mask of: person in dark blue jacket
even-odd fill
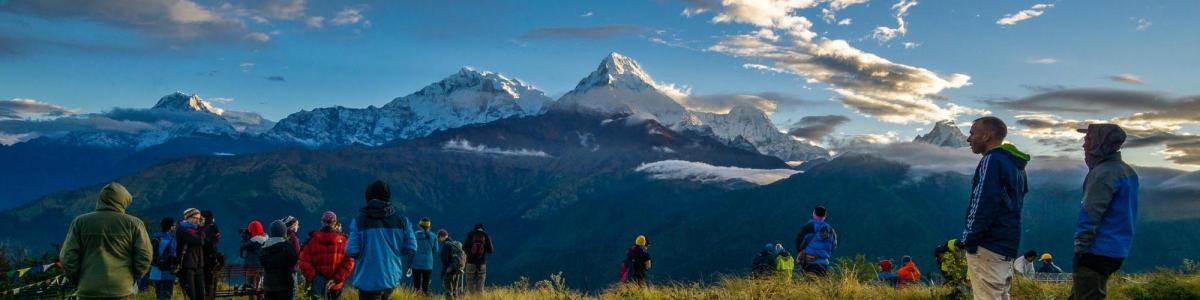
[[[155,234],[152,239],[155,246],[152,264],[149,275],[149,279],[153,282],[156,293],[156,299],[161,300],[169,300],[173,294],[175,279],[173,266],[177,264],[178,260],[176,256],[175,225],[174,219],[169,217],[164,217],[160,223],[161,231]]]
[[[355,259],[355,265],[347,282],[359,290],[359,299],[367,300],[374,299],[388,299],[393,289],[400,284],[405,272],[403,257],[416,254],[417,246],[414,232],[407,218],[397,213],[395,208],[390,204],[390,190],[383,181],[375,181],[368,186],[366,193],[367,204],[350,224],[346,253]]]
[[[1129,254],[1133,237],[1138,205],[1139,179],[1135,171],[1121,159],[1120,149],[1126,138],[1126,134],[1119,126],[1112,124],[1092,124],[1079,132],[1085,133],[1083,148],[1085,155],[1085,162],[1089,170],[1083,185],[1083,198],[1077,223],[1074,245],[1074,268],[1072,294],[1072,299],[1102,299],[1106,297],[1106,283],[1110,275],[1119,269],[1124,260]]]
[[[1013,277],[1012,262],[1018,255],[1018,249],[1021,236],[1021,213],[1024,196],[1028,191],[1025,167],[1031,157],[1010,144],[1003,144],[1008,129],[1002,120],[989,116],[977,119],[973,122],[968,139],[972,152],[983,155],[973,176],[969,205],[966,212],[965,227],[961,238],[957,240],[956,248],[965,249],[972,292],[975,299],[1008,299]]]

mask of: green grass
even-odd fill
[[[688,299],[925,299],[945,299],[951,292],[950,288],[938,286],[915,286],[899,289],[862,281],[853,276],[832,276],[828,278],[799,280],[794,282],[786,282],[776,279],[754,279],[738,277],[729,277],[710,284],[692,283],[677,283],[657,284],[647,287],[628,285],[615,285],[595,293],[586,293],[565,287],[565,279],[552,274],[552,278],[531,284],[526,279],[507,285],[489,287],[484,293],[467,295],[461,298],[471,300],[572,299],[645,299],[649,300]],[[1137,275],[1117,274],[1110,280],[1109,299],[1149,300],[1160,299],[1200,299],[1200,275],[1162,271],[1153,273]],[[1067,299],[1071,285],[1064,283],[1042,283],[1018,277],[1012,288],[1013,299]],[[444,299],[440,296],[427,297],[408,289],[400,288],[393,294],[392,299]],[[345,300],[357,300],[357,293],[348,288],[341,298]],[[139,300],[153,300],[152,290],[138,295]],[[177,290],[174,299],[183,299]]]

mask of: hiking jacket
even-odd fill
[[[450,270],[449,268],[452,263],[452,251],[456,246],[461,250],[462,244],[448,237],[440,246],[440,252],[439,256],[442,267],[441,272],[442,276],[448,275],[448,272],[452,272],[454,274],[459,274],[462,270],[456,269]]]
[[[76,217],[70,225],[59,256],[65,277],[71,282],[78,284],[77,295],[81,298],[114,297],[131,297],[136,293],[135,282],[148,272],[151,265],[152,249],[149,237],[141,220],[124,212],[133,199],[124,187],[116,183],[111,183],[103,188],[97,201],[96,210]]]
[[[295,279],[293,275],[298,259],[298,255],[292,245],[281,238],[270,238],[260,251],[259,257],[260,263],[263,268],[263,284],[262,286],[264,291],[284,291],[295,288]]]
[[[1063,271],[1060,267],[1056,265],[1052,262],[1042,262],[1041,266],[1039,267],[1037,272],[1040,273],[1062,273]]]
[[[969,205],[966,212],[965,228],[959,241],[967,252],[975,254],[979,246],[997,254],[1010,258],[1018,257],[1018,248],[1021,237],[1021,212],[1023,204],[1023,198],[1028,189],[1025,167],[1031,157],[1010,144],[1005,144],[988,151],[984,154],[977,167],[973,178]]]
[[[256,236],[253,236],[247,239],[242,242],[239,251],[240,255],[243,259],[243,263],[248,266],[259,266],[259,255],[262,247],[268,238],[268,235],[260,235]]]
[[[485,265],[487,255],[493,252],[492,241],[488,233],[482,230],[472,230],[463,242],[464,250],[467,255],[467,263],[477,265]]]
[[[204,252],[203,248],[204,240],[204,235],[197,226],[183,220],[178,225],[176,232],[176,241],[178,242],[177,255],[180,260],[180,265],[182,269],[196,270],[197,271],[202,270],[204,266]]]
[[[365,208],[360,209],[359,215],[351,222],[348,232],[346,254],[354,258],[355,264],[347,281],[359,290],[370,291],[388,290],[397,286],[403,278],[405,271],[401,256],[414,254],[417,247],[414,233],[407,219],[397,213],[388,202],[380,200],[370,200]]]
[[[773,245],[767,245],[767,247],[759,253],[759,255],[755,257],[752,263],[752,274],[761,276],[771,274],[772,270],[774,270],[776,265],[775,254]]]
[[[152,257],[164,256],[171,257],[176,256],[176,243],[174,233],[170,232],[157,232],[153,238],[159,239],[158,248],[152,250],[155,251]],[[149,276],[150,281],[161,281],[166,280],[171,281],[175,280],[175,276],[172,274],[173,270],[163,270],[156,266],[152,260]]]
[[[909,284],[919,283],[921,279],[921,274],[915,263],[910,261],[900,268],[896,273],[898,284],[902,286]]]
[[[341,289],[354,266],[354,259],[346,255],[347,238],[342,233],[324,230],[312,232],[301,252],[299,264],[301,272],[308,281],[312,282],[317,274],[334,282],[333,289]]]
[[[204,253],[204,265],[207,270],[217,271],[212,269],[224,263],[223,258],[217,259],[221,254],[218,249],[218,245],[221,235],[219,228],[214,224],[207,224],[202,227],[203,235],[205,238],[203,243]]]
[[[417,245],[416,251],[411,260],[411,268],[418,270],[432,270],[434,263],[434,256],[439,253],[440,244],[437,240],[436,234],[428,231],[429,230],[417,230],[414,234]]]
[[[647,263],[651,261],[651,257],[646,248],[642,246],[634,246],[628,250],[626,260],[628,262],[629,274],[629,278],[636,279],[645,279],[647,272]]]
[[[1083,186],[1083,197],[1075,231],[1074,249],[1076,253],[1085,253],[1114,258],[1123,258],[1128,257],[1134,233],[1138,204],[1139,178],[1135,171],[1122,160],[1119,148],[1125,137],[1115,127],[1093,125],[1088,128],[1088,135],[1091,140],[1091,149],[1086,150],[1089,171]]]

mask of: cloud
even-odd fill
[[[265,33],[259,32],[252,32],[247,34],[245,38],[249,40],[260,42],[260,43],[270,41],[271,37],[271,36]]]
[[[0,100],[0,120],[7,119],[39,118],[46,117],[58,117],[77,113],[78,109],[72,109],[39,101],[33,99],[21,98],[14,98],[9,100]]]
[[[850,18],[846,18],[837,22],[837,25],[842,26],[848,26],[852,24],[852,19]]]
[[[468,140],[462,139],[455,139],[444,143],[442,149],[446,151],[471,152],[485,154],[513,156],[551,157],[546,153],[539,150],[520,149],[512,150],[502,149],[490,147],[483,145],[472,145]]]
[[[274,76],[269,76],[264,79],[266,79],[272,81],[280,82],[284,82],[286,81],[284,77],[279,75],[272,75]]]
[[[212,102],[224,104],[230,103],[235,101],[235,99],[231,97],[209,97],[207,100]]]
[[[361,7],[345,8],[334,15],[329,21],[329,23],[338,26],[342,26],[361,23],[368,25],[371,23],[361,13],[367,8],[364,6],[359,6]]]
[[[633,25],[613,24],[615,25],[606,25],[579,27],[551,27],[535,28],[521,35],[518,39],[523,40],[573,39],[582,39],[597,40],[606,39],[622,35],[633,34],[648,31],[644,27]]]
[[[899,137],[897,132],[893,131],[889,131],[881,134],[863,134],[849,135],[841,137],[837,137],[829,136],[827,140],[828,148],[833,149],[835,153],[840,152],[852,152],[858,149],[866,147],[866,148],[877,147],[880,145],[890,144],[899,142]]]
[[[881,43],[885,43],[899,36],[904,36],[907,32],[907,24],[904,18],[908,15],[908,10],[919,3],[915,0],[901,0],[893,5],[894,16],[897,22],[897,28],[891,28],[883,26],[875,28],[871,36]]]
[[[837,20],[836,13],[837,12],[853,5],[866,3],[870,0],[834,0],[829,2],[828,7],[821,9],[822,15],[822,19],[827,23],[832,23]],[[849,25],[850,22],[848,18],[847,19],[843,19],[836,24],[840,25]]]
[[[811,30],[812,23],[797,11],[818,4],[800,1],[778,2],[763,2],[730,0],[717,3],[704,3],[687,11],[694,14],[698,10],[722,8],[711,20],[715,23],[737,22],[757,26],[758,30],[749,33],[727,36],[707,50],[739,57],[751,58],[769,62],[765,64],[747,64],[746,67],[788,73],[806,78],[808,83],[827,83],[843,105],[864,115],[895,123],[927,123],[939,120],[952,119],[959,114],[982,114],[988,112],[951,103],[939,104],[934,101],[943,99],[939,94],[943,89],[964,87],[970,84],[970,76],[955,73],[943,75],[924,68],[900,64],[850,46],[846,40],[816,39],[817,34]],[[913,4],[903,0],[895,10],[905,11]]]
[[[1200,136],[1174,133],[1157,133],[1138,137],[1134,137],[1126,141],[1123,148],[1135,148],[1157,146],[1161,145],[1166,148],[1162,152],[1165,159],[1179,164],[1196,165],[1200,165]]]
[[[714,183],[728,183],[732,181],[743,181],[758,185],[766,185],[792,176],[800,171],[789,169],[757,169],[734,167],[713,166],[706,163],[677,160],[666,160],[639,165],[634,171],[650,174],[651,178],[661,180],[685,180],[709,184]]]
[[[1051,58],[1037,58],[1039,59],[1035,59],[1028,61],[1028,63],[1035,64],[1057,64],[1059,61],[1057,59]]]
[[[1037,17],[1043,14],[1047,10],[1054,7],[1054,4],[1036,4],[1029,8],[1012,14],[1008,14],[996,21],[996,24],[1004,26],[1012,26],[1019,22]]]
[[[1133,84],[1142,84],[1143,82],[1137,76],[1133,74],[1125,73],[1126,74],[1121,74],[1109,76],[1107,78],[1113,81],[1118,82]]]
[[[819,102],[803,99],[793,95],[771,92],[766,92],[755,94],[731,94],[691,95],[675,98],[679,102],[689,110],[706,112],[721,113],[726,113],[733,107],[739,104],[749,104],[765,112],[773,112],[777,111],[782,107],[795,107],[821,104]]]
[[[305,16],[306,0],[255,0],[247,2],[259,16],[270,19],[291,20]]]
[[[322,28],[323,26],[323,22],[326,18],[319,16],[311,16],[306,18],[305,17],[304,23],[305,21],[305,25],[311,28]]]
[[[257,42],[264,42],[259,39],[245,39],[252,31],[236,17],[235,9],[229,8],[224,10],[208,8],[190,0],[157,1],[151,0],[76,1],[64,0],[12,0],[0,6],[0,11],[29,15],[49,19],[80,19],[94,21],[123,28],[131,29],[147,36],[174,44],[183,43],[220,41],[235,42],[246,40]]]
[[[1137,18],[1135,21],[1136,25],[1135,29],[1138,31],[1143,31],[1151,27],[1153,23],[1143,18]]]
[[[847,117],[842,115],[825,115],[823,116],[804,116],[800,121],[793,125],[788,134],[811,141],[819,141],[833,132],[839,126],[849,122],[851,120]]]
[[[580,15],[580,17],[590,17],[594,16],[594,13],[590,11],[589,11],[585,13]]]
[[[1173,103],[1166,94],[1155,92],[1110,89],[1083,88],[1061,89],[1048,91],[1017,100],[990,99],[982,101],[991,105],[1016,110],[1042,112],[1087,112],[1091,113],[1118,110],[1156,110],[1171,107]]]

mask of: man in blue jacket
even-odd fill
[[[1012,144],[1003,144],[1008,129],[1001,119],[990,116],[976,119],[971,127],[968,142],[974,153],[983,155],[974,174],[963,234],[956,242],[956,248],[965,249],[972,292],[974,299],[1008,299],[1013,277],[1012,261],[1018,256],[1018,248],[1021,237],[1021,213],[1024,196],[1028,190],[1025,167],[1031,156],[1020,151]]]
[[[1093,124],[1079,131],[1086,134],[1084,140],[1085,163],[1089,169],[1083,188],[1083,198],[1077,224],[1074,245],[1074,273],[1072,292],[1072,299],[1102,299],[1106,297],[1106,283],[1110,275],[1118,270],[1129,253],[1134,232],[1138,203],[1139,179],[1135,171],[1123,161],[1119,151],[1126,138],[1126,134],[1119,126],[1112,124]]]
[[[401,258],[416,253],[417,245],[413,230],[407,218],[398,214],[390,202],[390,190],[384,182],[377,180],[369,185],[366,191],[367,204],[350,224],[346,249],[347,254],[355,259],[355,264],[347,282],[359,290],[359,300],[379,300],[388,299],[393,290],[401,281],[405,271]]]

